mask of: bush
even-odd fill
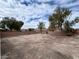
[[[28,31],[34,31],[34,29],[33,28],[29,28]]]
[[[74,29],[70,28],[72,29],[67,30],[67,29],[64,31],[67,36],[71,36],[75,34],[76,33]]]
[[[10,17],[12,18],[8,17],[4,17],[0,22],[0,28],[5,29],[9,29],[11,32],[13,30],[20,31],[20,30],[24,23],[21,21],[17,21],[16,18]]]

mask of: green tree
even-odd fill
[[[49,29],[50,31],[54,31],[55,29],[55,21],[53,20],[52,22],[52,16],[50,16],[49,18],[50,26],[49,24]]]
[[[71,14],[71,10],[70,10],[67,8],[65,8],[57,7],[53,14],[49,17],[50,27],[61,29],[62,29],[62,25],[65,19]]]
[[[32,28],[28,28],[28,31],[34,31],[36,29]]]
[[[0,28],[1,28],[5,29],[5,24],[0,23]]]
[[[63,31],[68,35],[72,35],[76,33],[76,31],[73,27],[75,24],[79,22],[79,18],[77,17],[74,19],[76,20],[68,21],[69,20],[65,21],[64,26],[64,30]]]
[[[22,21],[18,21],[13,23],[13,28],[18,31],[20,30],[23,24],[23,22]]]
[[[4,17],[2,21],[0,23],[3,24],[2,26],[6,25],[11,31],[14,30],[15,30],[19,31],[21,28],[23,24],[23,22],[22,21],[18,21],[14,18],[13,17],[9,18],[10,17]]]
[[[73,28],[71,27],[76,23],[75,20],[70,22],[67,20],[66,22],[65,20],[64,26],[64,30],[63,30],[66,34],[67,35],[71,36],[72,35],[77,31]]]
[[[39,22],[38,29],[40,29],[41,34],[44,28],[45,30],[45,24],[43,22]]]
[[[79,23],[79,17],[76,17],[75,20],[76,23]]]

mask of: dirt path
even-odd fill
[[[3,40],[8,42],[7,46],[8,45],[10,45],[11,48],[9,52],[8,52],[2,56],[2,59],[7,59],[5,58],[10,59],[79,59],[79,35],[77,36],[72,37],[68,37],[54,36],[49,35],[45,34],[35,34],[31,35],[26,35],[14,37],[8,38],[4,38]],[[9,49],[8,47],[7,49]]]

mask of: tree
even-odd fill
[[[69,22],[68,20],[66,21],[65,21],[64,25],[64,29],[66,32],[70,32],[74,23],[73,22]]]
[[[57,7],[53,14],[49,17],[50,27],[61,29],[62,29],[62,25],[65,19],[71,14],[71,10],[70,10],[67,8],[65,8]]]
[[[75,20],[76,23],[79,23],[79,17],[76,17]]]
[[[41,34],[44,28],[45,30],[45,24],[43,22],[39,22],[38,29],[40,29]]]
[[[23,22],[21,21],[16,21],[18,22],[14,22],[13,25],[14,30],[15,30],[19,31],[21,28],[23,24]]]
[[[55,27],[55,21],[54,20],[52,21],[51,22],[52,16],[50,16],[49,19],[50,24],[49,29],[50,31],[54,31]]]
[[[23,22],[22,21],[18,21],[14,18],[13,17],[9,18],[10,17],[4,17],[2,21],[0,23],[3,24],[2,26],[6,25],[11,31],[14,30],[15,30],[19,31],[21,28],[23,24]]]
[[[0,28],[1,28],[5,29],[5,24],[0,23]]]
[[[76,17],[75,20],[69,22],[67,19],[64,24],[64,29],[63,30],[66,34],[67,35],[71,36],[72,35],[76,33],[76,31],[72,26],[79,22],[79,21]]]
[[[28,28],[28,31],[34,31],[36,29],[32,28]]]

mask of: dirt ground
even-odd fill
[[[79,35],[74,36],[70,37],[64,36],[58,36],[47,34],[34,34],[30,35],[24,35],[15,37],[5,38],[1,39],[2,42],[0,43],[2,44],[1,47],[2,55],[2,59],[79,59]]]
[[[32,31],[20,32],[21,31],[16,32],[18,31],[7,31],[1,32],[0,30],[0,38],[8,37],[12,37],[16,36],[25,35],[36,34],[40,32]]]

